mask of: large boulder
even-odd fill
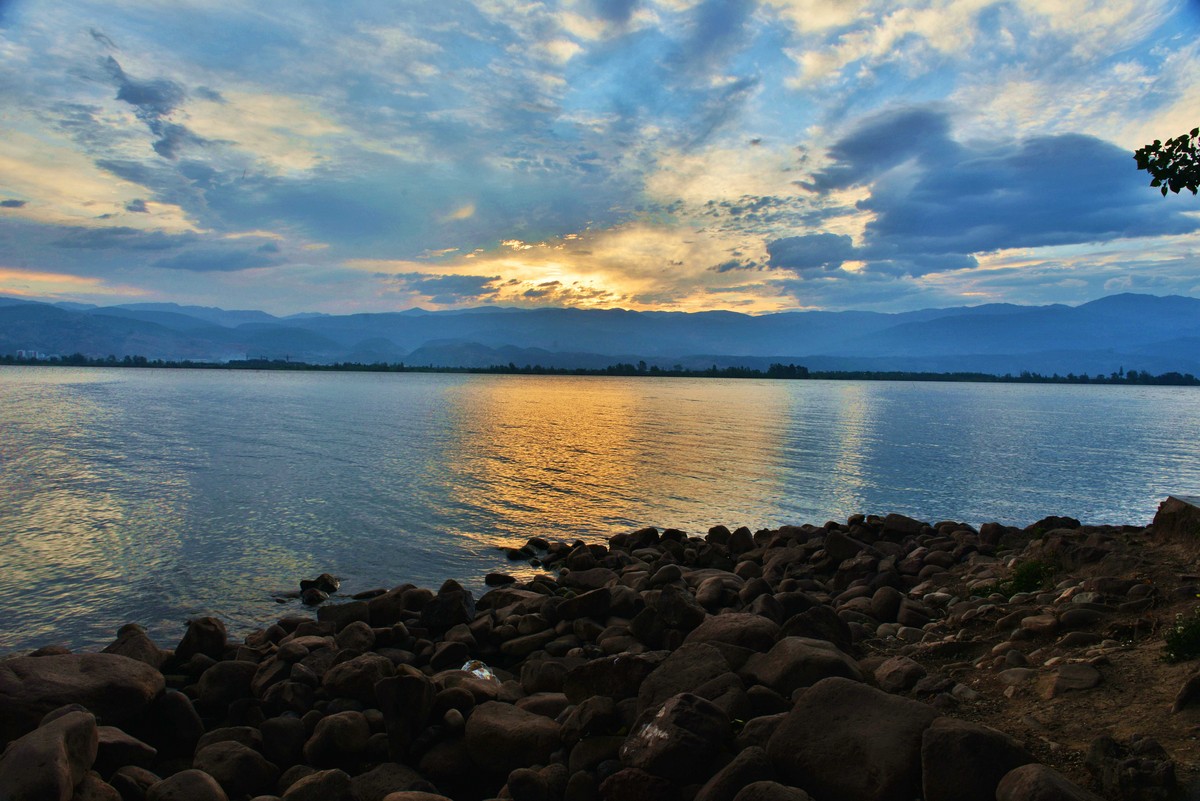
[[[354,762],[366,750],[371,733],[369,722],[363,713],[353,710],[327,715],[318,721],[311,736],[303,747],[304,760],[309,764],[320,767],[338,767]]]
[[[97,755],[98,735],[95,716],[83,711],[72,711],[50,721],[11,743],[0,758],[0,799],[7,801],[68,801],[72,797],[73,789],[89,771]]]
[[[729,719],[722,710],[711,702],[690,693],[682,693],[671,698],[647,721],[645,715],[620,749],[620,758],[624,765],[681,783],[689,783],[709,778],[717,764],[716,758],[731,739],[732,733]]]
[[[1192,549],[1200,549],[1200,498],[1192,496],[1169,496],[1159,507],[1153,521],[1153,530],[1156,538],[1180,543]]]
[[[1031,755],[1015,739],[983,725],[941,716],[926,730],[922,738],[921,757],[924,801],[995,801],[997,785],[1009,771],[1034,761]]]
[[[564,678],[563,691],[571,703],[577,704],[595,695],[605,696],[618,700],[637,696],[643,682],[661,663],[668,656],[667,652],[652,652],[632,656],[625,654],[595,659],[571,669]]]
[[[117,633],[117,639],[112,643],[103,649],[102,653],[110,653],[125,656],[143,662],[156,669],[160,668],[167,655],[150,638],[144,629],[136,623],[130,623],[121,627]]]
[[[357,700],[371,707],[378,706],[378,701],[375,691],[375,686],[378,682],[395,674],[394,664],[388,658],[375,653],[367,653],[336,665],[327,671],[322,680],[322,685],[331,697],[343,697]]]
[[[858,681],[862,681],[862,674],[856,662],[830,642],[802,637],[786,637],[777,643],[766,654],[756,654],[747,661],[740,672],[746,683],[765,685],[787,699],[798,689],[812,686],[823,679],[836,676]]]
[[[253,749],[239,742],[228,740],[209,745],[199,750],[194,758],[193,767],[203,771],[216,779],[226,793],[233,798],[258,795],[271,789],[279,775],[278,768]]]
[[[727,613],[709,617],[689,633],[684,643],[719,643],[736,646],[762,652],[768,651],[775,643],[780,627],[769,618],[749,613]]]
[[[197,654],[203,654],[215,660],[221,660],[227,645],[227,631],[222,621],[213,617],[202,617],[189,620],[184,636],[174,650],[174,660],[176,664],[182,664]]]
[[[203,771],[196,769],[188,769],[166,778],[150,787],[146,795],[146,801],[230,801],[218,781]]]
[[[501,702],[489,701],[476,707],[467,722],[465,741],[470,758],[482,768],[493,773],[506,775],[515,769],[535,764],[548,764],[552,753],[560,747],[561,726],[553,720]]]
[[[46,713],[65,705],[78,703],[101,718],[105,724],[118,725],[137,718],[165,688],[165,680],[159,671],[142,662],[119,655],[86,653],[14,658],[0,661],[0,741],[12,740],[32,730]]]
[[[1044,765],[1037,763],[1032,763],[1017,768],[1006,774],[997,787],[995,797],[996,801],[1100,801],[1099,797],[1072,783],[1059,773]]]
[[[224,711],[234,700],[251,696],[251,684],[259,665],[250,662],[229,660],[218,662],[204,671],[197,684],[198,704],[203,709]]]
[[[921,794],[921,739],[938,714],[925,704],[894,696],[846,678],[834,677],[820,681],[803,693],[768,741],[767,753],[785,783],[801,788],[818,798],[836,798],[842,801],[910,801]]]
[[[664,660],[642,683],[638,693],[638,710],[639,714],[652,707],[656,707],[677,694],[693,690],[708,681],[729,672],[729,665],[720,651],[715,647],[706,643],[684,644]]]

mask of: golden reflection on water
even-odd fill
[[[35,634],[50,642],[56,638],[56,622],[76,616],[98,615],[97,596],[114,599],[134,571],[153,567],[179,527],[178,493],[187,483],[156,472],[146,494],[128,493],[129,471],[119,432],[132,424],[125,416],[135,410],[97,400],[90,392],[106,382],[96,371],[51,371],[35,384],[0,383],[0,432],[0,518],[7,522],[0,534],[0,568],[6,587],[20,591],[9,603],[54,608],[35,632],[0,630],[0,650]]]
[[[836,422],[834,428],[839,434],[834,443],[834,453],[832,473],[840,478],[834,487],[835,508],[829,509],[828,516],[838,515],[843,517],[862,510],[864,501],[864,481],[863,466],[866,455],[873,444],[872,437],[874,419],[866,395],[867,390],[863,385],[844,383],[836,389]]]
[[[758,392],[753,407],[745,405],[744,384],[707,382],[705,386],[667,379],[645,380],[577,379],[526,381],[521,378],[467,382],[446,396],[453,430],[443,456],[455,472],[454,491],[460,502],[478,506],[486,517],[515,521],[517,537],[536,535],[604,537],[634,525],[677,526],[702,531],[777,491],[783,478],[779,468],[782,443],[777,426],[788,404],[785,393]],[[479,535],[467,531],[462,536],[478,539]]]

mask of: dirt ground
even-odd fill
[[[1177,694],[1188,678],[1200,671],[1200,659],[1171,664],[1164,660],[1164,634],[1180,614],[1190,615],[1200,604],[1200,600],[1186,590],[1200,580],[1195,552],[1172,542],[1156,542],[1152,530],[1122,532],[1112,553],[1100,562],[1056,577],[1057,586],[1098,576],[1114,576],[1154,585],[1154,606],[1138,612],[1114,612],[1095,630],[1110,642],[1105,647],[1061,648],[1053,635],[1019,643],[1037,677],[1010,688],[999,676],[1005,666],[994,665],[990,647],[1007,639],[1012,628],[997,629],[994,624],[975,621],[970,646],[949,657],[908,653],[931,672],[938,671],[981,694],[978,699],[963,703],[948,714],[994,727],[1020,740],[1037,759],[1057,769],[1081,785],[1100,792],[1084,762],[1094,739],[1105,734],[1124,744],[1135,735],[1154,737],[1172,759],[1184,799],[1200,799],[1200,700],[1176,713],[1171,710]],[[1098,668],[1104,678],[1097,687],[1048,697],[1046,686],[1054,667],[1044,663],[1057,657],[1069,662],[1086,662]]]

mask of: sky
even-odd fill
[[[0,295],[102,304],[161,302],[292,312],[349,313],[494,305],[765,312],[806,309],[891,311],[999,302],[1075,304],[1124,291],[1200,296],[1200,200],[1189,193],[1164,198],[1135,167],[1132,150],[1200,126],[1200,0],[560,0],[360,0],[227,3],[223,0],[0,0]]]

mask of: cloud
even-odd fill
[[[1176,206],[1165,206],[1146,188],[1128,152],[1095,137],[1077,133],[963,144],[952,139],[949,114],[932,108],[900,108],[871,117],[829,149],[830,163],[805,185],[821,194],[861,186],[869,191],[856,207],[869,216],[857,247],[847,238],[819,234],[778,240],[769,244],[772,265],[803,273],[816,269],[831,270],[852,259],[864,261],[864,271],[887,275],[920,275],[975,268],[977,254],[1006,249],[1092,244],[1116,239],[1185,234],[1200,230],[1200,223]]]
[[[257,250],[237,250],[206,247],[193,250],[154,262],[153,266],[163,269],[196,272],[235,272],[278,265],[280,260]]]
[[[69,229],[68,235],[54,242],[57,247],[73,249],[104,250],[119,249],[135,251],[150,251],[165,250],[182,246],[197,240],[194,234],[169,234],[159,231],[148,231],[122,226],[111,227],[90,229],[84,228]]]
[[[440,275],[424,273],[403,273],[393,275],[384,273],[379,276],[395,284],[398,288],[425,296],[433,303],[440,305],[452,305],[468,301],[484,301],[496,298],[499,290],[497,285],[501,280],[501,276],[457,275]]]
[[[130,201],[125,206],[125,210],[134,213],[150,213],[146,203],[143,199],[138,198]]]
[[[800,273],[815,271],[826,271],[838,269],[846,262],[856,258],[856,250],[850,236],[827,233],[819,233],[783,238],[768,243],[767,248],[770,258],[770,266],[774,269],[785,269]]]
[[[135,107],[135,114],[158,139],[153,144],[153,149],[161,156],[170,160],[176,160],[184,148],[190,145],[204,145],[208,142],[183,125],[172,121],[168,118],[188,98],[185,89],[176,82],[165,79],[139,81],[129,77],[116,59],[110,55],[104,60],[104,67],[118,87],[116,98]]]
[[[6,199],[0,202],[0,208],[23,208],[27,203],[28,201],[16,199]]]

